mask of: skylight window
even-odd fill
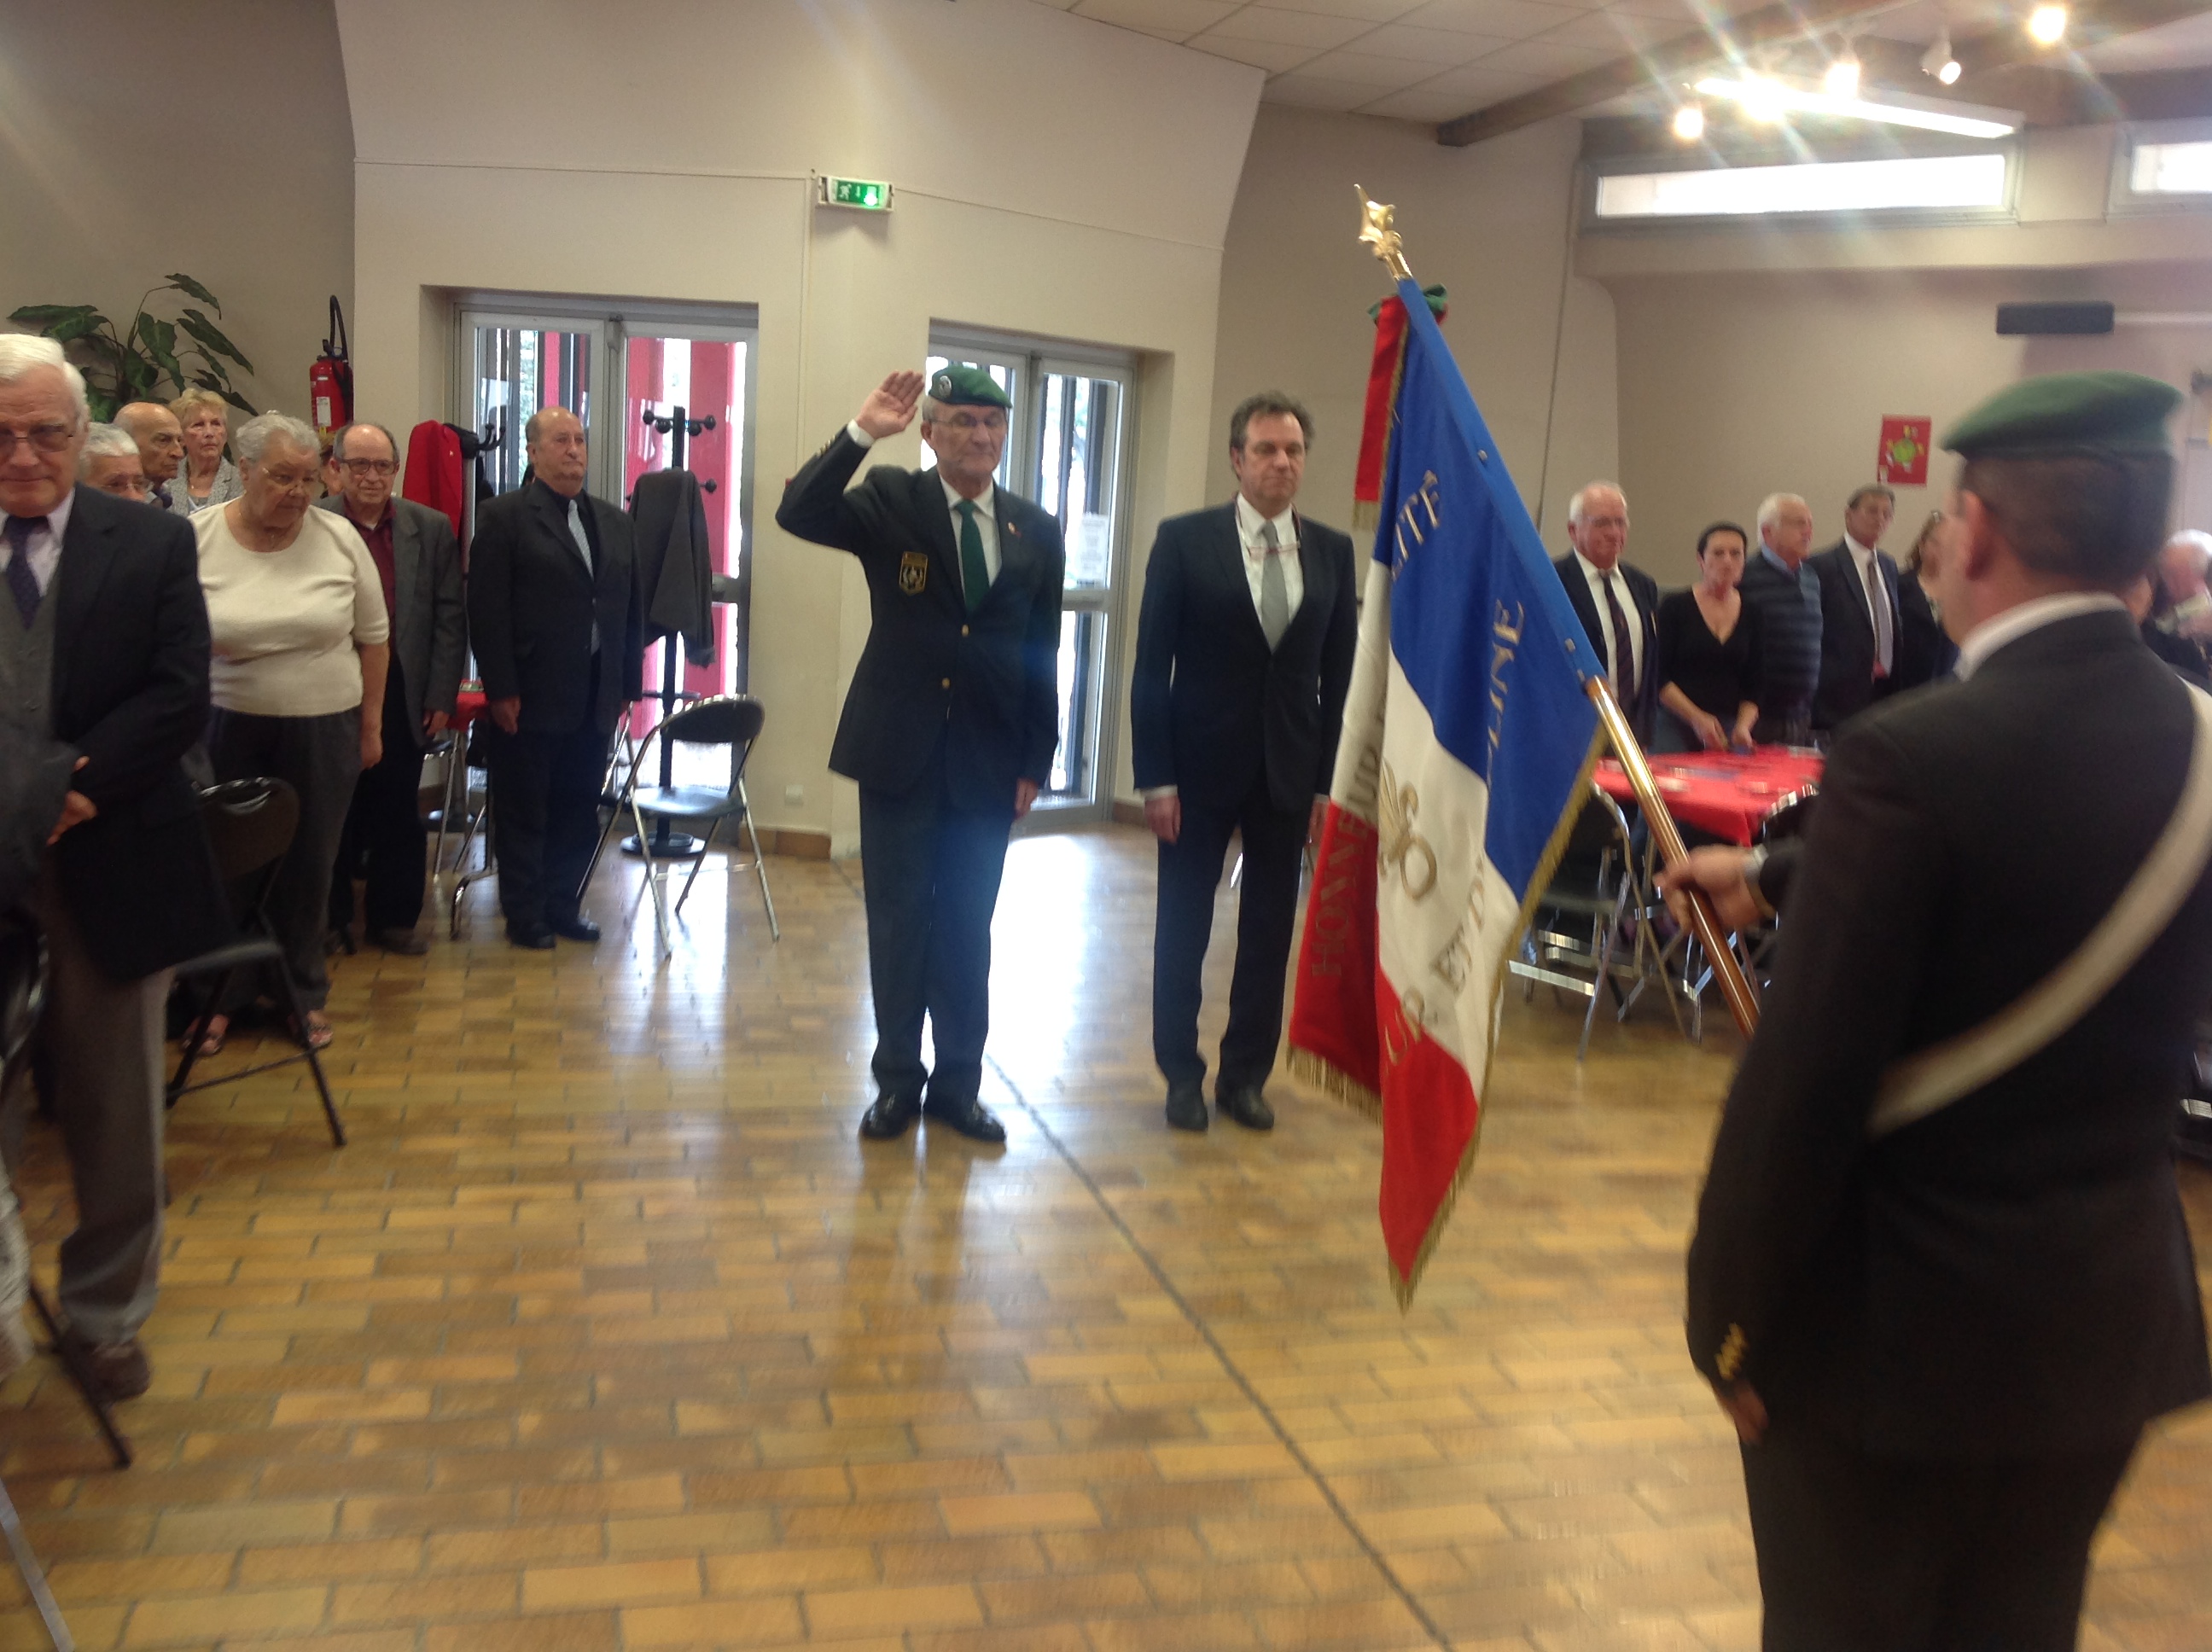
[[[1738,216],[1899,210],[1996,210],[2005,205],[2008,155],[1996,152],[1986,154],[1610,174],[1598,179],[1595,216],[1603,221],[1705,216]]]
[[[2130,188],[2136,195],[2212,195],[2212,141],[2187,142],[2140,143],[2134,148],[2130,169]]]

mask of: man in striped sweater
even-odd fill
[[[1760,744],[1811,744],[1813,701],[1820,675],[1823,631],[1820,591],[1816,573],[1807,565],[1814,525],[1805,500],[1793,494],[1775,494],[1759,504],[1757,519],[1760,550],[1746,564],[1740,587],[1743,598],[1756,606],[1764,664],[1754,738]]]

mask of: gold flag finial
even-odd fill
[[[1376,255],[1396,279],[1407,280],[1413,278],[1403,254],[1402,239],[1394,228],[1395,206],[1368,198],[1363,186],[1354,185],[1361,203],[1363,225],[1358,240],[1372,246]]]

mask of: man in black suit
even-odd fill
[[[365,938],[388,951],[414,957],[428,951],[428,942],[416,932],[424,901],[426,834],[418,799],[427,744],[446,731],[455,707],[467,651],[461,557],[453,525],[444,513],[395,495],[400,465],[392,434],[379,425],[360,422],[337,431],[331,460],[342,491],[318,507],[349,517],[366,541],[382,581],[392,629],[383,719],[383,756],[360,775],[343,834],[331,894],[331,925],[343,935],[350,926],[356,873],[365,878]]]
[[[1846,506],[1844,538],[1808,560],[1820,582],[1822,629],[1820,671],[1814,699],[1813,727],[1832,732],[1855,714],[1896,689],[1901,606],[1899,565],[1878,547],[1894,512],[1894,495],[1886,485],[1869,484],[1854,490]]]
[[[1628,538],[1629,519],[1624,494],[1612,483],[1593,481],[1571,495],[1566,533],[1572,550],[1553,563],[1571,603],[1593,644],[1601,652],[1615,697],[1641,743],[1650,744],[1657,703],[1659,675],[1656,656],[1656,583],[1649,574],[1620,561]]]
[[[598,813],[610,742],[623,712],[642,691],[642,619],[631,525],[623,512],[584,491],[589,459],[585,433],[574,413],[551,406],[532,415],[525,428],[532,480],[480,507],[471,547],[467,584],[467,618],[494,726],[486,736],[501,902],[511,943],[532,950],[551,950],[556,936],[591,944],[599,929],[580,914],[580,888],[599,829]]]
[[[1241,835],[1243,859],[1236,966],[1216,1086],[1218,1109],[1249,1129],[1272,1129],[1274,1114],[1261,1093],[1276,1057],[1303,845],[1317,834],[1331,780],[1357,636],[1356,575],[1349,538],[1295,511],[1311,427],[1304,407],[1285,396],[1271,392],[1246,398],[1230,422],[1230,458],[1240,489],[1231,503],[1162,522],[1146,570],[1131,694],[1134,778],[1160,846],[1152,1005],[1154,1054],[1168,1083],[1166,1119],[1178,1129],[1207,1128],[1197,1027],[1214,897],[1231,832]]]
[[[2212,880],[2201,869],[2164,876],[2150,916],[2098,985],[2057,1014],[2031,992],[2060,975],[2107,920],[2190,793],[2184,780],[2212,747],[2211,709],[2144,649],[2118,596],[2148,567],[2163,531],[2172,470],[2163,424],[2181,398],[2158,381],[2105,372],[2027,380],[1972,412],[1945,440],[1966,461],[1923,572],[1961,652],[1957,682],[1875,706],[1836,744],[1808,839],[1756,865],[1741,851],[1699,851],[1667,881],[1689,878],[1715,894],[1725,924],[1787,896],[1778,974],[1720,1126],[1688,1263],[1689,1346],[1740,1434],[1771,1649],[2072,1649],[2092,1535],[2147,1422],[2212,1394],[2200,1297],[2168,1145],[2197,1020],[2212,995]],[[1955,1053],[1993,1028],[2024,1033],[1991,1060],[1900,1107],[1898,1098],[1931,1052]]]
[[[49,975],[42,1034],[53,1061],[55,1109],[72,1169],[78,1225],[60,1248],[60,1297],[69,1328],[95,1384],[112,1400],[143,1394],[151,1374],[137,1333],[154,1306],[161,1246],[164,1011],[172,966],[228,940],[231,925],[192,790],[179,762],[206,726],[210,638],[191,527],[181,519],[74,483],[88,423],[84,382],[51,339],[0,336],[0,714],[32,741],[74,749],[74,772],[29,906],[46,938]]]
[[[1065,558],[1059,523],[993,483],[1007,435],[1008,398],[982,369],[957,365],[924,376],[894,372],[867,398],[857,416],[788,483],[775,519],[787,533],[856,555],[869,586],[872,623],[832,744],[830,768],[858,782],[872,986],[878,1036],[872,1066],[879,1093],[860,1125],[866,1139],[897,1138],[919,1112],[979,1141],[1003,1142],[1005,1129],[978,1098],[988,1017],[989,932],[1010,832],[1048,781],[1058,738],[1057,665]],[[915,472],[879,465],[857,487],[847,487],[874,442],[905,431],[918,410],[936,467]],[[924,1066],[921,1048],[925,1016],[933,1033],[935,1069]]]

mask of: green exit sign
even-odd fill
[[[821,200],[823,204],[872,211],[886,211],[891,209],[893,189],[889,182],[824,176],[821,180]]]

